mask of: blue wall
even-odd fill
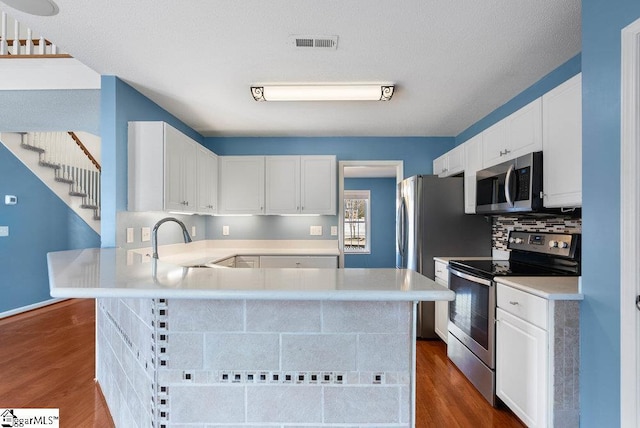
[[[117,225],[117,212],[127,210],[127,155],[128,121],[164,121],[202,144],[202,136],[126,83],[114,76],[101,76],[101,112],[100,121],[102,142],[101,159],[103,166],[102,177],[102,196],[101,231],[103,247],[116,247],[117,228],[123,229],[125,225]]]
[[[100,236],[64,203],[2,144],[0,144],[0,169],[2,176],[0,183],[0,225],[9,226],[9,237],[0,237],[0,266],[2,273],[0,283],[0,313],[50,299],[46,256],[47,252],[100,246]],[[6,194],[18,196],[18,203],[12,206],[4,204],[4,198]]]
[[[220,155],[285,155],[289,154],[306,155],[318,155],[329,154],[336,155],[338,160],[404,160],[404,176],[408,177],[417,174],[432,174],[432,160],[453,148],[455,144],[455,139],[451,137],[320,137],[311,138],[293,137],[243,138],[218,137],[205,139],[203,144],[211,150]]]
[[[395,268],[395,249],[396,229],[395,224],[396,178],[350,178],[345,180],[345,190],[370,190],[371,234],[371,254],[345,254],[345,268]]]
[[[545,93],[577,74],[581,71],[581,55],[578,54],[545,76],[537,82],[491,113],[465,130],[456,137],[456,145],[460,144],[498,122],[517,110],[543,95]]]
[[[640,2],[636,0],[583,0],[582,7],[583,137],[583,289],[585,299],[581,306],[581,426],[586,427],[620,426],[620,264],[619,260],[620,234],[620,183],[621,67],[621,29],[640,17]]]

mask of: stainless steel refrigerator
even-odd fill
[[[464,204],[463,177],[440,178],[429,175],[418,175],[406,179],[398,184],[397,199],[396,235],[397,239],[396,253],[397,267],[414,270],[434,280],[434,256],[452,256],[456,257],[473,256],[491,256],[491,220],[482,215],[464,214]],[[419,338],[437,338],[434,330],[435,318],[435,302],[419,302],[417,334]]]

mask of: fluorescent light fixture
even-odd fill
[[[10,7],[29,14],[41,16],[51,16],[56,15],[59,11],[58,6],[51,0],[3,0],[1,1]]]
[[[388,101],[392,98],[394,91],[394,85],[376,84],[313,85],[274,85],[252,86],[251,91],[253,98],[257,101]]]

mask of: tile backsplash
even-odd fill
[[[492,232],[492,248],[499,250],[506,251],[508,235],[510,230],[523,231],[557,232],[564,233],[581,233],[581,218],[575,218],[568,216],[540,217],[527,216],[498,216],[493,217]]]

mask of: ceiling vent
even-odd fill
[[[334,50],[337,49],[338,36],[319,36],[297,35],[293,35],[295,36],[290,36],[290,40],[293,47],[297,49],[307,49],[311,48],[318,49],[330,49]]]

